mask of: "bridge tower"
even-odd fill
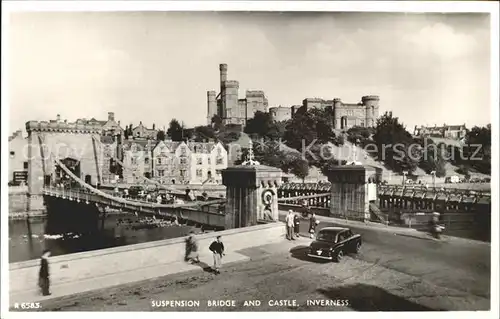
[[[376,169],[370,166],[356,165],[344,165],[331,168],[328,174],[328,178],[332,185],[331,192],[330,215],[333,217],[338,217],[353,220],[367,221],[370,220],[370,203],[376,201],[376,184],[369,182],[376,179]]]
[[[238,228],[252,226],[260,223],[278,221],[279,216],[278,209],[278,194],[277,190],[281,183],[282,175],[282,171],[278,168],[262,165],[258,162],[254,160],[252,146],[250,142],[247,160],[240,165],[230,167],[222,171],[223,184],[226,186],[226,229]]]
[[[100,182],[102,175],[102,165],[103,159],[101,145],[95,140],[100,141],[101,127],[77,122],[73,123],[62,122],[59,118],[58,120],[47,122],[30,121],[26,123],[26,128],[28,135],[28,142],[26,156],[28,164],[28,188],[27,211],[35,210],[39,210],[43,208],[43,202],[42,191],[44,186],[47,186],[57,180],[57,171],[54,159],[64,160],[66,159],[75,163],[78,168],[78,177],[90,184],[96,185]]]

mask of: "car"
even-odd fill
[[[308,249],[307,256],[313,258],[336,261],[336,262],[340,262],[345,254],[350,253],[357,253],[360,251],[362,243],[362,239],[360,234],[354,234],[349,228],[337,227],[325,227],[320,230],[317,235],[315,240],[310,245]]]

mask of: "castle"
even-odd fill
[[[332,100],[325,100],[317,98],[308,98],[304,99],[301,109],[307,110],[313,108],[319,108],[323,109],[328,108],[332,110],[333,120],[334,121],[333,126],[334,129],[347,129],[354,126],[367,127],[376,127],[376,121],[379,115],[379,96],[370,95],[361,97],[361,102],[357,103],[344,103],[340,98],[335,98]]]
[[[207,91],[207,106],[208,110],[207,115],[207,124],[211,125],[213,116],[218,115],[222,120],[222,124],[236,124],[245,126],[247,120],[253,118],[256,111],[267,112],[268,105],[268,101],[263,91],[255,90],[246,90],[246,99],[239,99],[239,82],[237,81],[227,80],[227,74],[228,68],[227,64],[219,64],[220,76],[220,91],[218,95],[215,91]]]

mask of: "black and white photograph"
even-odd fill
[[[44,312],[89,317],[106,311],[124,317],[166,312],[177,317],[203,312],[278,313],[288,316],[346,315],[349,311],[386,318],[388,311],[405,317],[420,311],[452,318],[499,318],[498,293],[498,127],[499,107],[498,2],[478,1],[387,2],[215,1],[198,2],[136,1],[2,1],[2,318],[41,316]]]

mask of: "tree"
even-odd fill
[[[466,135],[466,153],[470,156],[466,161],[466,163],[481,172],[487,174],[491,174],[491,124],[489,124],[485,127],[480,127],[474,126]],[[474,158],[471,157],[474,155]]]
[[[270,130],[273,121],[272,120],[270,113],[265,113],[258,110],[254,115],[254,117],[248,120],[245,129],[245,133],[250,134],[254,133],[262,137],[267,136]]]
[[[215,131],[219,131],[222,127],[223,129],[223,123],[222,118],[218,115],[216,114],[212,117],[211,122],[213,127]]]
[[[336,143],[336,137],[333,131],[333,123],[332,114],[326,109],[311,109],[311,110],[299,112],[295,114],[291,121],[287,121],[284,136],[287,145],[295,149],[299,150],[312,144],[320,144],[330,142]]]
[[[387,112],[377,120],[377,125],[375,133],[373,136],[377,150],[377,158],[385,163],[389,167],[395,171],[407,171],[411,174],[415,170],[420,159],[418,159],[418,150],[413,147],[409,147],[413,144],[413,140],[412,136],[399,121],[397,117],[393,117],[392,112]],[[415,153],[410,154],[410,150]]]
[[[157,141],[165,141],[166,137],[166,135],[164,131],[163,130],[159,130],[157,133],[157,138],[156,136]]]
[[[303,159],[299,158],[297,158],[291,163],[290,172],[292,173],[298,177],[302,179],[303,183],[308,174],[309,174],[309,165],[307,161]]]
[[[200,142],[202,142],[209,139],[215,139],[216,135],[214,129],[210,126],[198,126],[194,128],[195,141]]]
[[[172,119],[169,124],[169,127],[167,131],[167,135],[169,136],[172,141],[182,141],[183,139],[183,128],[179,122],[175,119]]]

